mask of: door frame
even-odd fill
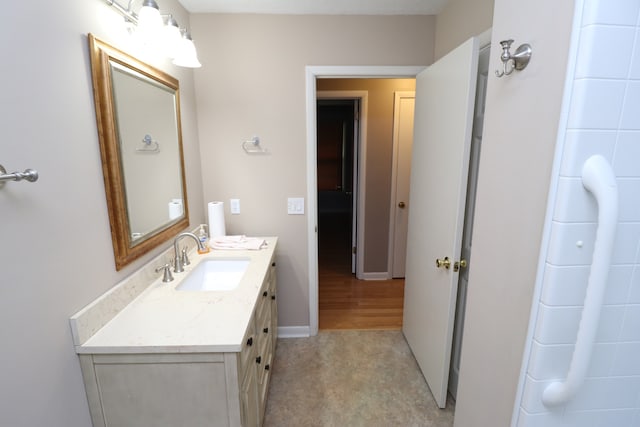
[[[364,260],[364,233],[359,230],[363,230],[365,221],[365,204],[366,164],[360,160],[365,158],[367,139],[368,90],[332,90],[330,91],[317,91],[317,100],[324,99],[356,100],[360,102],[359,110],[359,117],[354,120],[358,122],[357,130],[354,127],[355,137],[355,148],[354,167],[353,169],[355,178],[353,191],[355,199],[352,215],[352,225],[355,219],[358,229],[353,228],[352,233],[355,233],[355,243],[352,235],[352,245],[354,242],[358,249],[355,254],[356,278],[362,279],[364,272],[363,266]]]
[[[305,66],[306,92],[306,127],[307,133],[306,137],[307,163],[307,197],[308,213],[307,222],[308,244],[309,317],[309,336],[317,335],[319,319],[318,296],[318,247],[317,224],[317,148],[316,107],[317,98],[316,91],[316,79],[321,78],[415,78],[418,73],[427,68],[426,66]],[[364,165],[366,161],[366,151],[363,151],[360,161]]]
[[[399,154],[399,130],[400,116],[398,106],[402,98],[413,98],[415,101],[415,90],[411,91],[396,91],[394,94],[394,112],[393,135],[392,173],[391,188],[390,203],[389,240],[387,261],[388,269],[388,279],[393,279],[393,267],[395,256],[395,240],[396,230],[395,217],[396,207],[397,187],[398,167],[397,163]]]

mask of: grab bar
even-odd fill
[[[593,194],[598,205],[598,223],[591,267],[582,316],[580,322],[575,346],[566,380],[553,382],[547,386],[543,393],[542,399],[544,404],[548,406],[555,406],[563,404],[572,399],[578,391],[586,376],[596,336],[614,245],[618,215],[618,191],[614,173],[609,163],[601,155],[595,155],[586,160],[582,170],[582,182],[584,187]]]

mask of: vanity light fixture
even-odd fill
[[[202,66],[198,59],[195,46],[189,32],[184,31],[180,42],[178,46],[177,53],[173,60],[173,64],[181,67],[198,68]]]
[[[171,14],[161,14],[157,2],[153,0],[143,0],[142,5],[138,13],[134,12],[132,6],[134,0],[129,0],[126,7],[114,0],[105,0],[107,4],[111,6],[122,15],[127,23],[133,24],[132,28],[144,44],[151,48],[155,46],[162,46],[163,54],[173,60],[174,65],[183,67],[196,68],[201,67],[193,41],[188,31],[180,28],[177,22]]]

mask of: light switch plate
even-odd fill
[[[287,211],[289,215],[304,215],[304,198],[288,198],[287,203]]]
[[[238,199],[230,199],[230,210],[231,214],[240,214],[240,200]]]

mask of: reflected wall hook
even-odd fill
[[[136,152],[150,153],[159,153],[160,151],[160,147],[158,142],[154,140],[153,139],[151,135],[147,134],[146,134],[142,140],[143,145],[142,148],[138,148],[137,147]]]
[[[511,44],[515,41],[512,39],[504,40],[500,42],[502,49],[502,53],[500,58],[503,63],[503,71],[496,70],[495,75],[499,78],[503,76],[512,74],[514,70],[522,71],[528,64],[532,54],[532,50],[530,45],[525,43],[519,46],[513,55],[510,51]]]
[[[4,187],[6,181],[17,181],[26,180],[30,182],[35,182],[38,178],[38,174],[36,170],[30,169],[26,169],[23,173],[18,172],[14,172],[9,174],[6,173],[6,169],[0,164],[0,188]]]

